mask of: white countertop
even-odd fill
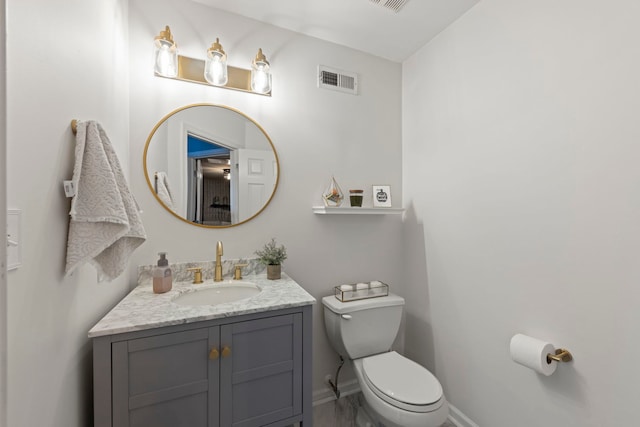
[[[254,283],[262,289],[260,293],[252,297],[228,303],[211,306],[181,306],[172,301],[183,293],[223,284],[233,284],[234,280],[227,279],[222,282],[215,282],[208,280],[201,284],[193,284],[189,282],[173,283],[172,290],[163,294],[154,294],[150,284],[142,284],[135,288],[92,328],[88,334],[90,338],[195,322],[294,307],[314,304],[316,300],[293,280],[284,274],[280,280],[268,280],[263,274],[254,276],[245,276],[241,281]]]

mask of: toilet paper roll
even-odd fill
[[[517,363],[534,370],[535,371],[546,376],[553,374],[557,367],[557,362],[553,361],[550,363],[547,362],[547,353],[555,354],[555,347],[550,343],[528,336],[521,334],[517,334],[512,337],[510,344],[510,351],[512,359]]]

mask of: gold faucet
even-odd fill
[[[214,280],[215,282],[219,282],[223,280],[222,275],[222,269],[221,258],[223,254],[223,246],[221,241],[218,241],[216,247],[216,256],[215,269]]]

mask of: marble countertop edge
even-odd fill
[[[150,284],[140,284],[126,296],[88,332],[88,337],[92,338],[197,322],[231,317],[315,304],[317,300],[307,292],[296,282],[285,274],[278,280],[267,280],[266,275],[246,276],[241,280],[255,283],[262,288],[261,293],[249,298],[217,305],[189,306],[178,305],[172,301],[182,294],[212,287],[215,283],[207,281],[203,284],[193,284],[189,282],[174,283],[171,291],[163,294],[154,294]],[[233,284],[233,280],[224,280],[224,284]]]

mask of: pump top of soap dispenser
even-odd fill
[[[166,258],[166,252],[161,252],[157,254],[161,257],[160,258],[157,263],[158,266],[163,267],[168,266],[169,264],[168,260]]]

